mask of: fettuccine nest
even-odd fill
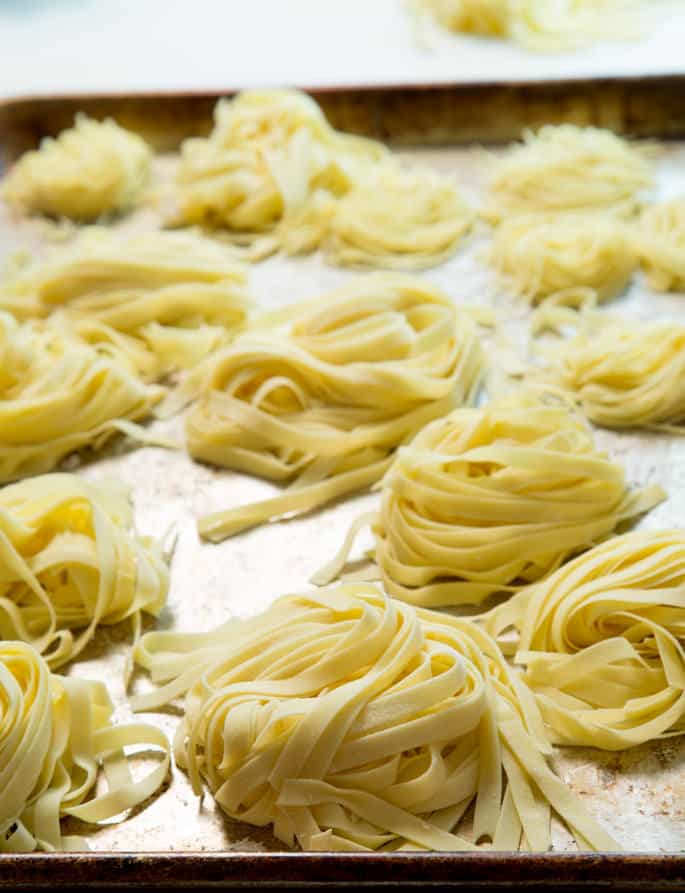
[[[635,248],[647,273],[648,282],[653,289],[660,291],[685,291],[685,198],[680,198],[648,207],[643,213],[635,232]]]

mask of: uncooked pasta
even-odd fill
[[[425,607],[478,603],[495,593],[511,592],[547,576],[569,558],[614,534],[621,524],[638,516],[666,498],[658,485],[631,491],[620,466],[596,449],[590,432],[568,409],[542,403],[533,398],[514,395],[480,409],[461,408],[423,428],[409,445],[401,448],[383,480],[380,512],[359,522],[370,522],[375,538],[374,558],[386,590],[393,596]],[[315,582],[327,582],[339,574],[351,544],[351,536],[337,559],[316,575]]]
[[[45,313],[62,307],[70,318],[100,323],[121,332],[138,337],[159,359],[158,375],[170,369],[190,367],[224,342],[245,322],[250,304],[245,291],[246,269],[219,245],[193,234],[146,232],[124,237],[101,228],[93,228],[83,233],[71,246],[59,249],[44,263],[35,265],[9,280],[4,289],[7,293],[38,300]]]
[[[18,323],[10,314],[0,313],[0,483],[51,470],[67,455],[84,447],[99,448],[118,431],[139,432],[130,422],[146,417],[163,395],[162,388],[143,383],[126,355],[117,351],[113,344],[101,349],[87,343],[64,327],[38,322]]]
[[[564,566],[546,580],[527,589],[485,616],[486,628],[497,637],[512,626],[517,633],[515,661],[525,667],[525,683],[533,690],[552,739],[557,743],[620,750],[661,737],[684,733],[685,729],[685,536],[680,529],[654,532],[636,532],[609,540]]]
[[[508,666],[495,642],[472,621],[419,610],[388,598],[370,585],[351,585],[279,599],[266,613],[253,619],[230,622],[209,634],[151,633],[142,638],[135,655],[162,687],[134,699],[136,709],[156,709],[187,691],[184,714],[173,746],[177,763],[186,770],[198,796],[206,785],[229,817],[258,826],[272,826],[277,839],[306,850],[473,850],[485,839],[496,849],[518,849],[523,837],[531,850],[549,849],[551,809],[560,816],[584,848],[611,850],[619,847],[547,764],[548,746],[535,702]],[[474,804],[473,843],[460,834],[460,818]]]
[[[547,380],[552,384],[562,388],[592,422],[610,429],[680,427],[685,419],[685,327],[671,322],[644,323],[588,312],[580,315],[580,332],[564,342],[554,344],[546,353],[548,357]]]
[[[451,257],[474,221],[474,213],[449,178],[424,169],[404,170],[394,165],[380,165],[374,175],[362,180],[337,202],[332,212],[329,233],[323,244],[327,259],[336,265],[356,267],[379,267],[412,270],[428,268],[443,262]]]
[[[150,149],[140,137],[124,129],[110,119],[100,122],[78,114],[73,128],[64,131],[55,139],[47,138],[42,141],[40,149],[26,153],[11,169],[2,188],[2,194],[8,203],[23,209],[59,218],[65,217],[80,221],[89,221],[124,210],[132,204],[148,175],[151,156]]]
[[[290,484],[285,492],[271,499],[202,518],[199,527],[202,536],[216,541],[283,514],[310,510],[344,494],[367,487],[379,479],[388,468],[394,450],[430,420],[471,399],[480,382],[484,358],[473,321],[445,295],[417,278],[379,273],[357,279],[335,292],[283,313],[293,323],[284,330],[248,335],[211,357],[201,372],[200,399],[192,408],[186,420],[187,448],[194,458]]]
[[[127,492],[114,482],[93,483],[73,474],[48,474],[19,482],[0,489],[0,639],[27,641],[41,653],[53,670],[79,655],[92,638],[98,625],[111,625],[130,617],[138,634],[142,611],[157,617],[165,603],[168,589],[168,572],[162,549],[154,539],[136,536]]]
[[[523,144],[515,146],[502,158],[494,163],[489,200],[483,213],[496,222],[519,214],[542,213],[605,211],[625,216],[632,213],[640,206],[643,192],[652,186],[652,167],[645,154],[609,130],[565,124],[557,126],[545,125],[536,133],[526,131]]]
[[[557,292],[571,288],[582,287],[594,289],[599,300],[610,298],[621,292],[629,282],[637,262],[630,235],[624,222],[612,215],[585,214],[554,215],[524,215],[504,220],[494,233],[491,261],[497,270],[518,294],[535,303]]]
[[[117,724],[112,722],[113,706],[103,683],[53,675],[37,651],[24,642],[0,642],[0,701],[3,707],[0,729],[0,852],[58,851],[88,849],[87,842],[81,837],[63,836],[59,819],[69,816],[94,824],[105,822],[142,803],[160,789],[169,772],[169,745],[163,733],[155,727],[141,723]],[[134,781],[124,748],[132,746],[160,749],[162,757],[156,766],[139,780]],[[102,769],[107,782],[107,790],[97,794],[95,788]]]
[[[685,198],[679,198],[648,207],[642,214],[639,225],[635,230],[635,248],[645,269],[650,286],[659,291],[685,291]]]

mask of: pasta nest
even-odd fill
[[[245,323],[250,303],[244,287],[247,277],[244,265],[232,259],[225,249],[210,241],[190,234],[149,232],[123,237],[99,228],[93,228],[81,235],[72,246],[56,251],[47,261],[17,275],[3,288],[6,293],[38,302],[45,313],[62,307],[71,319],[98,323],[139,339],[153,354],[146,372],[157,376],[174,368],[189,368],[224,342]]]
[[[122,128],[110,119],[100,122],[78,114],[73,128],[63,131],[56,139],[45,138],[38,150],[26,153],[11,169],[1,193],[9,203],[30,211],[57,217],[66,217],[79,221],[88,221],[124,210],[132,204],[148,176],[152,152],[142,138]]]
[[[568,125],[544,126],[535,133],[526,131],[523,144],[515,147],[494,164],[490,188],[490,199],[483,214],[498,223],[512,215],[566,211],[583,212],[600,210],[625,215],[633,213],[640,204],[640,193],[652,185],[652,167],[645,154],[608,130]]]
[[[440,292],[415,278],[379,274],[356,279],[336,292],[297,308],[287,308],[282,318],[294,320],[288,330],[246,336],[208,361],[201,385],[201,396],[186,419],[187,446],[192,457],[274,480],[292,482],[286,493],[268,501],[202,519],[199,530],[209,538],[222,538],[285,512],[308,510],[379,479],[390,463],[392,451],[430,420],[471,399],[481,381],[484,359],[473,321]]]
[[[160,730],[144,724],[116,725],[112,723],[113,706],[103,683],[52,675],[46,664],[31,646],[21,642],[0,642],[0,701],[3,705],[3,720],[0,731],[0,852],[20,852],[88,849],[83,838],[61,836],[60,817],[69,816],[91,823],[103,822],[126,810],[141,804],[161,787],[168,773],[170,758],[168,741]],[[131,745],[153,746],[163,751],[162,760],[144,777],[134,783],[123,747]],[[102,766],[110,789],[98,795],[93,792]]]
[[[381,511],[371,517],[375,541],[374,556],[386,590],[395,597],[426,607],[479,603],[494,593],[510,592],[547,576],[568,559],[613,534],[620,524],[643,513],[666,497],[658,485],[630,492],[622,468],[596,449],[591,434],[570,411],[516,396],[479,409],[461,408],[423,428],[409,446],[402,447],[382,482]],[[314,578],[323,583],[338,574],[351,544],[348,540],[340,556]]]
[[[27,641],[41,653],[53,669],[78,656],[93,636],[97,627],[132,618],[137,638],[140,628],[142,611],[157,616],[165,604],[169,585],[168,570],[161,548],[154,539],[136,536],[127,493],[113,483],[94,484],[72,474],[51,474],[23,481],[0,489],[0,638]],[[82,630],[75,637],[73,630]]]
[[[336,203],[332,216],[329,233],[324,246],[328,260],[338,265],[357,267],[379,267],[414,270],[435,266],[451,257],[474,221],[474,213],[463,199],[453,181],[428,170],[403,170],[393,165],[379,165],[376,173],[361,181]]]
[[[570,214],[554,217],[543,215],[525,215],[505,220],[495,231],[492,252],[492,261],[500,274],[508,280],[516,291],[531,302],[536,303],[557,292],[572,288],[593,288],[601,301],[621,292],[629,282],[637,262],[630,235],[624,223],[611,215],[589,214]]]
[[[614,849],[618,845],[583,809],[580,802],[546,764],[547,746],[535,703],[510,670],[495,643],[474,622],[418,610],[388,598],[369,585],[347,586],[280,599],[263,616],[230,623],[206,635],[147,634],[137,648],[137,659],[163,687],[135,699],[136,709],[155,709],[187,690],[185,713],[175,739],[175,760],[187,771],[198,796],[206,782],[219,805],[230,817],[259,826],[273,826],[275,836],[290,846],[296,842],[305,850],[476,849],[455,830],[468,806],[475,802],[474,839],[489,837],[497,849],[518,849],[523,830],[532,850],[550,847],[550,810],[552,806],[587,846]]]
[[[385,156],[386,151],[381,144],[335,131],[328,123],[318,105],[306,95],[293,91],[246,91],[231,100],[221,100],[215,110],[215,127],[208,139],[190,139],[183,144],[177,179],[179,214],[183,221],[227,228],[245,236],[247,242],[256,234],[272,231],[279,222],[301,209],[317,190],[324,190],[332,195],[341,195],[349,189],[362,169]]]
[[[608,428],[663,428],[680,425],[685,418],[685,328],[673,323],[628,323],[621,319],[603,318],[591,314],[589,325],[565,343],[549,351],[550,363],[548,370],[552,379],[568,392],[591,422]]]
[[[0,313],[0,482],[49,471],[66,455],[87,446],[98,449],[118,431],[132,431],[130,421],[146,417],[164,394],[161,388],[144,384],[126,356],[112,344],[91,345],[64,326],[45,323],[19,323],[9,314]]]
[[[643,213],[635,233],[635,248],[646,271],[649,283],[656,291],[685,291],[685,199],[680,198],[648,207]]]
[[[517,630],[516,662],[525,665],[525,682],[535,693],[545,721],[555,742],[617,750],[685,731],[685,539],[681,530],[631,533],[611,540],[578,557],[540,584],[524,591],[486,616],[486,628],[495,636],[512,626]]]

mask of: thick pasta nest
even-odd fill
[[[102,216],[119,212],[130,206],[148,176],[151,157],[150,149],[140,137],[122,128],[110,119],[100,122],[78,114],[73,128],[62,132],[56,139],[44,138],[39,150],[28,152],[11,169],[1,193],[9,203],[30,211],[57,217],[65,217],[80,221],[92,221]]]
[[[60,819],[68,815],[89,823],[104,822],[133,807],[139,806],[160,788],[167,776],[170,762],[168,741],[159,729],[140,723],[117,725],[112,723],[113,706],[103,683],[53,675],[36,650],[22,642],[0,642],[0,702],[3,708],[0,738],[0,852],[60,851],[88,849],[86,841],[78,837],[61,836]],[[164,754],[159,763],[139,781],[134,781],[124,747],[133,745],[160,748]],[[93,791],[102,767],[109,789],[99,795]]]
[[[523,834],[528,848],[541,851],[550,848],[550,811],[556,810],[584,847],[612,850],[618,845],[584,810],[579,800],[551,770],[544,757],[549,751],[535,702],[507,665],[494,641],[471,621],[418,610],[385,597],[372,586],[352,585],[280,599],[266,613],[251,620],[232,622],[207,635],[147,634],[137,648],[137,659],[163,687],[134,699],[136,709],[156,709],[187,690],[185,713],[175,739],[175,760],[187,771],[198,796],[206,783],[219,805],[230,817],[259,826],[271,826],[281,842],[308,850],[472,850],[477,848],[458,833],[459,822],[470,804],[475,804],[473,840],[488,838],[496,849],[518,850]]]
[[[376,542],[374,556],[386,590],[393,596],[425,607],[479,603],[494,593],[509,592],[549,575],[567,559],[612,535],[619,525],[650,509],[667,495],[658,485],[630,492],[622,468],[596,450],[591,434],[570,411],[517,396],[477,409],[461,408],[425,427],[408,446],[402,447],[383,481],[381,510],[370,519]],[[338,575],[351,545],[350,537],[339,557],[315,576],[316,582],[325,582]]]
[[[375,175],[362,181],[336,203],[324,247],[327,259],[336,265],[356,267],[380,267],[411,270],[423,269],[438,265],[452,256],[473,222],[474,214],[452,181],[429,170],[403,170],[388,163],[379,167]]]
[[[561,344],[556,344],[548,351],[550,363],[548,370],[551,380],[568,392],[591,422],[609,428],[661,428],[666,430],[671,426],[681,426],[685,418],[685,327],[670,322],[638,323],[591,313],[584,316],[589,322],[578,334]]]
[[[685,535],[679,530],[652,532],[636,532],[612,539],[575,559],[543,582],[526,590],[486,616],[486,628],[497,637],[511,626],[517,631],[516,662],[526,666],[525,681],[533,690],[554,742],[619,750],[658,738],[685,732]]]
[[[631,32],[625,27],[625,12],[631,4],[621,0],[536,0],[414,0],[418,9],[432,14],[439,23],[450,30],[487,36],[510,38],[528,49],[546,52],[557,52],[582,46],[602,38],[628,36]]]
[[[611,215],[589,214],[570,214],[561,216],[539,215],[525,215],[505,220],[495,231],[491,259],[498,271],[520,295],[534,303],[560,291],[572,288],[593,288],[601,301],[621,292],[629,282],[637,262],[630,235],[623,221]]]
[[[642,192],[653,184],[651,164],[639,150],[608,130],[567,124],[558,126],[544,125],[537,133],[525,132],[523,145],[516,146],[494,165],[490,189],[490,199],[483,214],[496,222],[514,215],[536,213],[608,211],[627,216],[639,207]]]
[[[657,291],[685,291],[685,197],[669,201],[648,207],[643,213],[635,234],[635,248],[646,271],[649,285]]]
[[[142,382],[127,356],[113,344],[91,345],[65,327],[47,323],[19,323],[9,314],[0,313],[0,483],[51,470],[68,454],[87,446],[97,449],[118,431],[133,431],[130,421],[145,418],[163,395],[162,389]]]
[[[142,611],[157,616],[165,604],[168,588],[168,572],[162,550],[156,541],[135,535],[127,493],[113,483],[95,484],[73,474],[49,474],[20,482],[0,490],[0,639],[26,641],[42,653],[52,669],[78,656],[92,638],[98,625],[109,625],[131,617],[137,634],[140,628]]]
[[[480,382],[484,359],[472,319],[457,309],[448,297],[416,278],[379,274],[356,279],[338,291],[299,307],[286,309],[283,318],[294,321],[288,330],[247,336],[211,358],[202,373],[201,396],[186,418],[187,448],[194,458],[291,484],[285,493],[268,500],[201,519],[200,533],[215,541],[288,512],[309,510],[342,495],[369,486],[387,471],[395,447],[406,441],[428,421],[471,399]]]
[[[223,343],[245,322],[250,304],[245,291],[246,269],[220,246],[198,236],[182,233],[145,232],[123,237],[100,228],[94,228],[83,233],[73,245],[56,251],[44,264],[38,264],[10,280],[3,291],[15,295],[15,305],[24,295],[28,301],[37,301],[45,313],[63,307],[70,318],[98,323],[139,338],[158,360],[156,374],[193,365]]]
[[[342,195],[351,187],[361,170],[384,157],[387,152],[379,143],[335,131],[328,123],[318,105],[302,92],[281,91],[246,91],[231,100],[220,100],[215,111],[215,128],[208,139],[190,139],[183,144],[181,162],[177,176],[179,215],[183,222],[226,228],[244,236],[247,241],[260,234],[273,232],[280,222],[287,231],[288,218],[300,211],[316,191],[323,190],[333,196]]]

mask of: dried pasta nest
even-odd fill
[[[643,213],[635,233],[635,248],[639,255],[651,287],[660,291],[685,291],[685,198],[679,198],[648,207]]]
[[[548,576],[569,558],[612,535],[621,524],[642,514],[666,497],[657,485],[631,492],[620,467],[596,449],[590,432],[569,410],[517,395],[478,409],[462,408],[426,426],[407,447],[402,447],[383,480],[381,508],[377,514],[362,517],[357,526],[370,521],[375,538],[374,558],[386,590],[393,596],[425,607],[481,602],[494,593],[511,592]],[[355,526],[339,557],[315,576],[315,582],[326,582],[340,573],[350,547]]]
[[[524,591],[486,616],[486,628],[496,637],[512,626],[516,631],[516,662],[525,666],[525,682],[534,692],[551,737],[556,743],[620,750],[661,737],[685,732],[685,539],[682,530],[631,533],[613,539],[576,558],[546,580]]]
[[[549,849],[551,809],[561,817],[584,848],[617,849],[617,845],[546,763],[548,748],[536,704],[508,666],[495,642],[472,621],[419,610],[388,598],[369,585],[351,585],[279,599],[264,615],[228,624],[209,634],[148,633],[137,647],[137,659],[163,687],[134,699],[137,709],[156,709],[187,690],[184,715],[175,739],[176,761],[187,771],[198,796],[206,783],[222,810],[235,820],[271,827],[282,842],[309,850],[473,850],[477,847],[459,833],[459,822],[469,806],[474,803],[473,840],[488,839],[496,849]]]
[[[491,259],[498,272],[513,286],[514,290],[534,304],[560,291],[572,288],[593,288],[599,300],[607,299],[623,291],[630,279],[637,263],[631,237],[624,222],[611,215],[589,214],[570,214],[561,216],[539,215],[525,215],[504,220],[495,232]]]
[[[149,538],[136,536],[127,493],[114,483],[95,484],[73,474],[50,474],[19,482],[0,490],[0,638],[26,641],[42,654],[51,668],[56,668],[79,655],[92,638],[98,625],[109,625],[131,617],[137,637],[143,612],[157,616],[165,604],[168,588],[168,570],[159,543]]]
[[[146,418],[163,395],[162,388],[143,383],[128,357],[113,344],[93,346],[66,327],[55,324],[35,322],[19,323],[9,314],[0,313],[0,483],[51,470],[68,454],[85,447],[99,448],[118,431],[141,433],[130,421]]]
[[[214,355],[200,371],[200,398],[186,418],[187,450],[197,459],[290,484],[286,493],[265,501],[207,517],[200,522],[201,535],[217,540],[285,513],[308,510],[377,481],[388,467],[394,450],[430,420],[471,399],[478,386],[483,368],[483,355],[472,320],[446,296],[417,278],[379,274],[354,280],[336,292],[296,308],[287,308],[282,317],[293,322],[284,328],[239,338],[232,346]]]
[[[62,308],[71,320],[77,320],[82,333],[95,323],[104,339],[108,327],[139,339],[138,350],[146,348],[151,354],[146,371],[156,377],[174,368],[188,368],[225,342],[245,323],[250,305],[245,289],[246,269],[217,244],[192,234],[148,232],[124,237],[100,228],[90,228],[71,245],[55,251],[45,263],[35,265],[10,279],[2,289],[18,306],[22,299],[36,303],[44,314]]]
[[[513,215],[540,213],[606,211],[624,216],[632,213],[640,206],[642,193],[652,185],[652,167],[644,153],[608,130],[568,125],[544,126],[536,132],[525,132],[523,144],[513,148],[493,166],[489,200],[484,211],[484,215],[497,223]]]
[[[0,642],[0,702],[4,706],[0,733],[0,852],[25,852],[88,849],[84,838],[61,835],[60,818],[70,816],[88,823],[101,823],[141,804],[159,789],[167,776],[169,767],[169,746],[163,732],[139,722],[126,725],[112,723],[113,706],[103,683],[53,675],[36,650],[24,642]],[[134,782],[124,747],[132,745],[162,749],[162,759],[141,779]],[[94,789],[102,768],[109,789],[97,795]]]
[[[64,131],[55,139],[45,138],[38,150],[27,153],[12,167],[1,192],[7,202],[26,210],[56,217],[66,217],[78,221],[89,221],[124,210],[132,204],[148,176],[152,152],[141,137],[122,128],[110,119],[100,122],[78,114],[74,127]]]

